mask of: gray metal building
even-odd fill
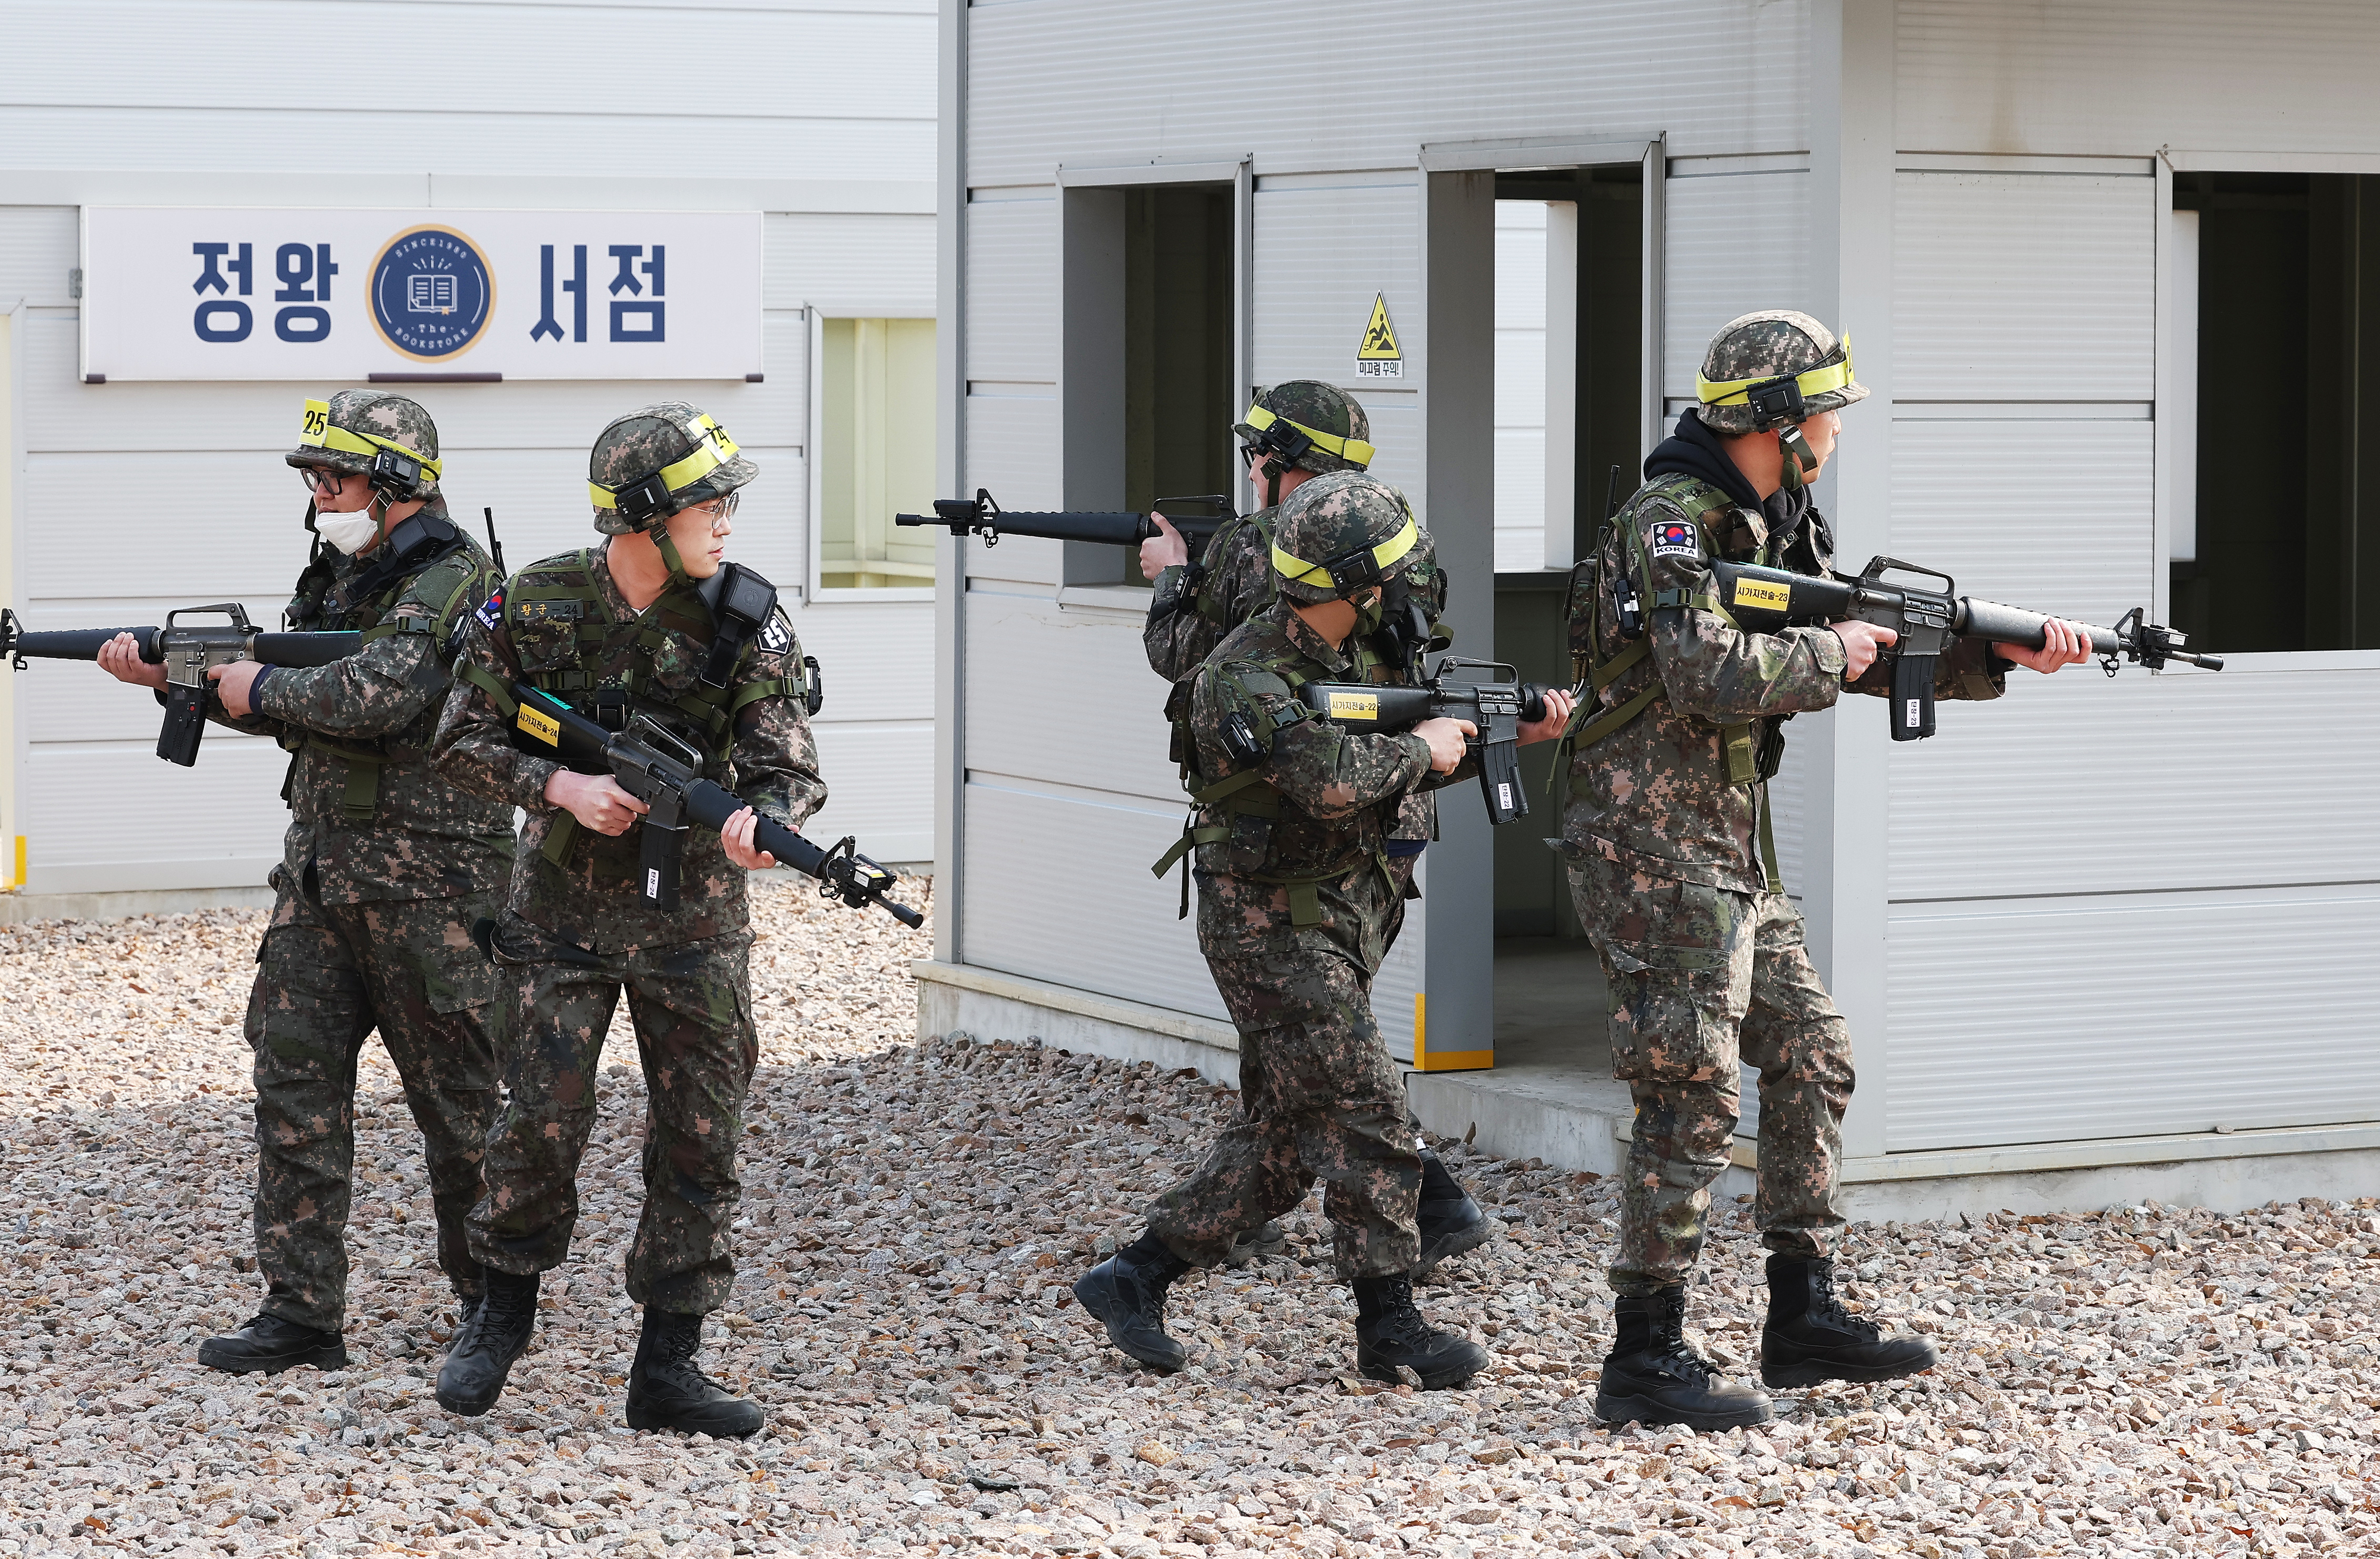
[[[1868,386],[1822,496],[1850,561],[1887,552],[1955,574],[1961,590],[2105,622],[2136,605],[2233,658],[2227,671],[2020,676],[1998,705],[1947,708],[1937,740],[1896,746],[1869,701],[1794,722],[1779,800],[1787,880],[1859,1049],[1846,1178],[1870,1210],[2345,1194],[2380,1170],[2380,1063],[2371,1044],[2380,830],[2363,782],[2380,663],[2380,484],[2361,481],[2380,427],[2369,280],[2380,280],[2380,12],[2363,4],[2110,0],[1682,0],[1682,4],[1174,6],[1111,0],[942,1],[941,218],[941,484],[1019,507],[1130,507],[1231,478],[1227,420],[1260,384],[1309,376],[1345,385],[1371,410],[1379,475],[1408,491],[1452,573],[1458,634],[1540,675],[1560,667],[1555,578],[1600,515],[1607,470],[1628,467],[1690,397],[1701,344],[1739,311],[1790,305],[1846,330]],[[945,540],[938,583],[940,945],[921,974],[922,1023],[1164,1058],[1231,1075],[1233,1041],[1175,899],[1146,868],[1178,831],[1182,805],[1138,634],[1146,593],[1112,549]],[[1426,899],[1378,986],[1382,1028],[1415,1053],[1417,1101],[1433,1128],[1590,1168],[1614,1165],[1624,1094],[1597,1074],[1601,997],[1534,817],[1492,840],[1476,804],[1454,792],[1425,868]],[[1513,462],[1498,493],[1498,376],[1543,376],[1542,567],[1496,572],[1497,525],[1513,528]],[[1543,204],[1543,350],[1499,355],[1498,202]],[[1357,357],[1378,308],[1392,321],[1397,357]]]

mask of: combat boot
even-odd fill
[[[1233,1268],[1244,1266],[1257,1259],[1283,1255],[1287,1243],[1285,1231],[1278,1222],[1269,1220],[1257,1227],[1242,1231],[1234,1237],[1234,1241],[1222,1264]]]
[[[732,1396],[695,1365],[702,1344],[703,1316],[698,1313],[662,1311],[648,1305],[628,1382],[625,1420],[630,1429],[640,1431],[669,1429],[720,1438],[750,1436],[763,1426],[763,1413],[756,1404]]]
[[[1846,1312],[1833,1287],[1834,1263],[1829,1258],[1806,1259],[1779,1252],[1770,1254],[1766,1264],[1771,1300],[1763,1331],[1761,1379],[1771,1389],[1806,1388],[1828,1380],[1860,1383],[1887,1381],[1923,1372],[1939,1362],[1938,1351],[1929,1340],[1912,1335],[1881,1335],[1877,1325]]]
[[[1417,1215],[1422,1251],[1415,1271],[1426,1274],[1442,1262],[1488,1242],[1496,1233],[1492,1220],[1451,1175],[1437,1154],[1424,1149]]]
[[[1688,1347],[1682,1333],[1686,1292],[1682,1284],[1644,1296],[1621,1296],[1615,1306],[1615,1342],[1603,1364],[1595,1410],[1597,1418],[1609,1423],[1638,1422],[1648,1427],[1676,1424],[1700,1431],[1755,1425],[1771,1420],[1769,1399],[1751,1387],[1720,1383],[1717,1368]]]
[[[1086,1312],[1103,1324],[1112,1344],[1131,1358],[1169,1373],[1183,1368],[1188,1360],[1187,1348],[1165,1333],[1163,1309],[1167,1287],[1191,1268],[1153,1235],[1148,1232],[1084,1275],[1074,1286],[1075,1296]]]
[[[204,1367],[233,1373],[275,1372],[304,1364],[326,1371],[344,1369],[349,1360],[342,1336],[261,1313],[231,1335],[208,1338],[200,1345],[197,1360]]]
[[[1432,1328],[1416,1308],[1409,1274],[1358,1277],[1350,1284],[1357,1305],[1358,1372],[1366,1378],[1398,1385],[1408,1384],[1401,1371],[1410,1369],[1424,1390],[1462,1386],[1492,1360],[1488,1349],[1459,1335]]]
[[[495,1404],[505,1385],[509,1370],[528,1346],[534,1329],[540,1281],[539,1275],[517,1275],[491,1269],[486,1273],[486,1295],[457,1330],[451,1351],[439,1371],[435,1385],[435,1398],[445,1410],[465,1417],[482,1416]]]

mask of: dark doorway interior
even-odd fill
[[[1124,190],[1124,505],[1143,512],[1164,496],[1232,492],[1232,187],[1219,185],[1163,185]],[[1123,582],[1146,586],[1135,555],[1122,558]]]

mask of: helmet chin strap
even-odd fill
[[[1286,469],[1278,455],[1269,455],[1260,468],[1266,482],[1266,508],[1270,509],[1278,506],[1280,500],[1280,484],[1286,473]]]
[[[1799,491],[1806,486],[1809,472],[1815,470],[1818,463],[1798,424],[1790,424],[1779,429],[1778,441],[1783,457],[1780,482],[1784,489]]]
[[[653,541],[667,569],[667,584],[674,587],[690,587],[694,582],[685,569],[682,558],[669,532],[666,515],[655,520],[645,532]]]

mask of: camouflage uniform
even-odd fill
[[[1792,500],[1755,508],[1680,465],[1727,458],[1696,420],[1726,425],[1740,408],[1706,407],[1682,413],[1678,435],[1646,461],[1649,478],[1614,520],[1597,554],[1574,571],[1570,625],[1573,655],[1597,689],[1574,715],[1562,842],[1578,916],[1603,961],[1615,1075],[1631,1083],[1637,1111],[1625,1177],[1621,1241],[1609,1278],[1621,1295],[1644,1295],[1684,1282],[1703,1246],[1709,1186],[1726,1167],[1738,1118],[1739,1059],[1760,1074],[1757,1223],[1768,1249],[1804,1257],[1828,1257],[1842,1222],[1832,1208],[1841,1117],[1854,1084],[1848,1032],[1803,949],[1803,919],[1775,879],[1765,787],[1781,757],[1784,720],[1836,703],[1847,660],[1841,640],[1827,627],[1744,633],[1719,608],[1709,566],[1715,557],[1820,574],[1834,562],[1825,516]],[[1937,666],[1937,693],[1951,699],[1997,697],[2004,668],[1984,645],[1963,640]],[[1643,637],[1622,637],[1612,587],[1625,571],[1645,607]],[[1888,696],[1890,663],[1879,659],[1852,690]],[[1742,378],[1776,371],[1755,355],[1710,377]],[[1747,320],[1789,320],[1824,335],[1815,321],[1777,312]],[[1836,405],[1865,395],[1856,383]]]
[[[437,1222],[439,1262],[459,1296],[477,1297],[483,1279],[465,1236],[501,1070],[490,1022],[491,973],[468,935],[473,921],[493,911],[513,859],[511,809],[456,791],[431,767],[430,746],[449,682],[444,647],[496,582],[493,566],[475,541],[458,532],[443,557],[381,574],[385,540],[356,558],[324,548],[301,577],[289,624],[298,630],[365,630],[370,639],[359,655],[319,669],[273,668],[253,686],[251,716],[220,722],[274,737],[293,756],[284,795],[293,812],[244,1026],[253,1055],[259,1166],[254,1218],[259,1264],[268,1288],[261,1313],[334,1335],[344,1328],[358,1055],[375,1027],[400,1076],[423,1146]],[[435,461],[438,437],[425,412],[409,400],[372,392],[344,392],[329,405],[334,425],[383,437]],[[370,464],[353,453],[310,444],[289,453],[288,463],[360,472]],[[433,493],[420,513],[443,521],[444,501]]]
[[[531,1275],[564,1262],[577,1217],[576,1174],[597,1113],[596,1077],[604,1038],[624,986],[649,1090],[643,1215],[625,1267],[630,1298],[659,1311],[702,1313],[723,1303],[735,1273],[728,1235],[741,1196],[735,1155],[758,1043],[749,1000],[747,875],[728,859],[716,830],[692,827],[685,837],[681,904],[662,912],[639,897],[639,829],[605,839],[544,799],[555,765],[513,746],[507,682],[517,676],[599,715],[625,689],[628,707],[655,716],[703,751],[712,778],[759,811],[797,828],[827,798],[800,694],[801,652],[781,610],[741,655],[723,692],[709,695],[697,679],[714,628],[708,607],[682,574],[641,614],[628,606],[600,548],[547,559],[508,582],[499,626],[482,620],[470,634],[437,738],[438,765],[458,786],[528,811],[508,904],[492,942],[514,1050],[507,1106],[490,1137],[485,1196],[471,1216],[472,1251],[503,1273]],[[630,482],[672,458],[662,441],[698,412],[675,403],[623,417],[628,435],[599,446],[598,481]],[[704,482],[672,492],[674,507],[730,490],[754,474],[751,463],[735,454]],[[597,528],[615,536],[633,528],[606,509]]]
[[[1212,1265],[1227,1252],[1236,1233],[1292,1210],[1316,1178],[1325,1179],[1338,1268],[1350,1278],[1409,1272],[1421,1254],[1415,1215],[1422,1165],[1399,1068],[1386,1057],[1370,1009],[1370,984],[1402,915],[1402,894],[1382,851],[1404,796],[1462,777],[1433,774],[1427,742],[1416,734],[1366,735],[1310,718],[1293,693],[1304,682],[1349,680],[1357,664],[1352,649],[1330,647],[1282,598],[1227,636],[1196,676],[1190,717],[1199,772],[1213,796],[1196,815],[1200,942],[1241,1039],[1241,1114],[1192,1176],[1162,1195],[1152,1208],[1149,1230],[1184,1262]],[[1248,722],[1266,755],[1235,752],[1227,730],[1235,719]],[[1329,504],[1336,477],[1300,489],[1302,503]],[[1260,773],[1263,782],[1223,789],[1246,773]]]

